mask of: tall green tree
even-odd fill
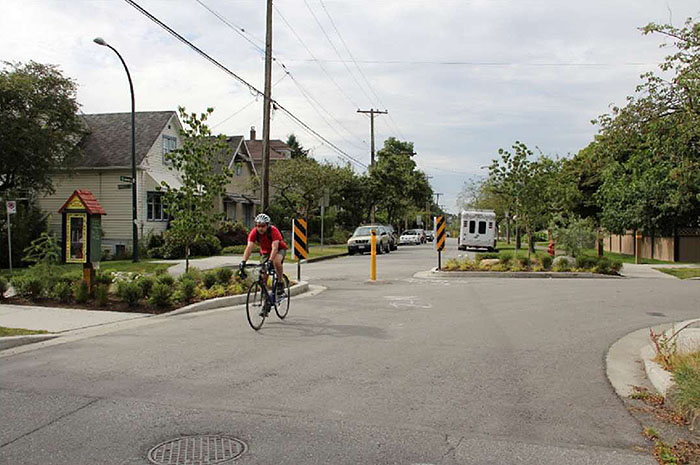
[[[161,182],[164,193],[164,209],[172,218],[169,232],[185,248],[186,270],[189,270],[189,260],[191,247],[197,240],[211,233],[215,224],[223,218],[223,214],[214,214],[215,201],[223,194],[232,174],[224,161],[230,159],[230,149],[224,136],[213,137],[206,121],[213,111],[211,107],[199,116],[195,113],[187,113],[184,107],[180,107],[179,111],[183,126],[181,133],[183,137],[183,146],[165,155],[170,163],[169,168],[177,173],[182,181],[182,186],[170,186],[165,182]]]
[[[601,223],[611,232],[621,233],[630,228],[653,234],[670,234],[675,227],[700,225],[700,23],[688,19],[680,29],[669,25],[650,24],[641,29],[644,34],[660,34],[672,39],[674,48],[661,65],[662,76],[651,72],[643,74],[643,80],[624,107],[615,107],[609,114],[603,115],[595,121],[601,128],[596,140],[596,150],[607,162],[600,174],[601,183],[595,197],[600,210]]]
[[[382,149],[377,152],[377,160],[375,166],[370,169],[369,177],[371,193],[379,214],[384,216],[387,222],[398,227],[409,214],[425,210],[425,206],[432,201],[432,189],[425,173],[419,170],[413,158],[415,155],[413,143],[401,141],[391,137],[386,140]]]
[[[79,105],[76,99],[77,84],[63,75],[57,67],[31,61],[26,64],[5,62],[5,68],[0,71],[0,153],[0,196],[5,196],[9,190],[20,191],[32,190],[51,194],[54,190],[51,174],[57,170],[65,170],[74,165],[80,156],[79,144],[85,133],[85,126],[78,115]]]
[[[304,149],[295,134],[291,133],[288,137],[286,143],[291,149],[291,159],[300,158],[307,158],[309,153],[309,149]]]

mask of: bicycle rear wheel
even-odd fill
[[[251,328],[257,331],[262,327],[267,314],[267,299],[266,294],[260,282],[258,281],[252,283],[248,291],[246,303],[246,308],[247,318]]]
[[[283,275],[284,293],[284,297],[277,296],[276,300],[275,309],[277,315],[280,319],[284,319],[287,316],[289,308],[291,295],[290,294],[290,285],[289,280],[286,275]]]

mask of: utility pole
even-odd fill
[[[263,211],[266,211],[269,205],[269,176],[270,154],[270,120],[271,98],[272,60],[272,19],[273,9],[272,0],[267,0],[266,27],[265,71],[264,98],[263,121],[263,133],[262,194],[261,202]]]
[[[357,112],[358,113],[370,114],[371,145],[371,157],[370,170],[374,167],[375,163],[375,148],[374,125],[374,118],[375,114],[388,114],[388,110],[382,111],[373,109],[367,110],[362,110],[358,109]],[[371,217],[370,219],[371,223],[375,223],[375,206],[373,203],[371,211]]]
[[[434,193],[436,196],[436,200],[435,204],[439,206],[439,197],[444,194],[442,193]]]

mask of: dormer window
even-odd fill
[[[240,176],[242,173],[242,168],[243,164],[241,162],[237,162],[236,164],[235,162],[235,175]]]
[[[177,149],[177,138],[172,136],[162,135],[162,148],[163,164],[169,164],[165,156],[165,154],[169,153]]]

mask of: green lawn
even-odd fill
[[[162,263],[155,263],[151,258],[134,263],[130,260],[106,261],[100,263],[100,270],[110,272],[115,271],[120,272],[154,273],[159,270],[165,270],[174,264]],[[82,265],[78,264],[66,264],[59,267],[66,273],[75,272],[79,273],[82,269]],[[26,272],[28,268],[13,268],[14,275],[20,275]],[[9,277],[9,269],[1,269],[0,275]]]
[[[684,279],[695,278],[700,277],[700,267],[696,268],[654,268],[654,269],[676,277],[680,279]]]
[[[311,245],[309,250],[309,254],[307,258],[316,258],[324,256],[334,255],[347,252],[347,245],[343,244],[337,245],[324,245],[322,249],[319,245]],[[291,259],[291,251],[288,255],[289,261],[297,262]]]
[[[48,333],[48,331],[40,330],[31,330],[20,328],[9,328],[0,326],[0,337],[15,336],[23,335],[46,334]]]

